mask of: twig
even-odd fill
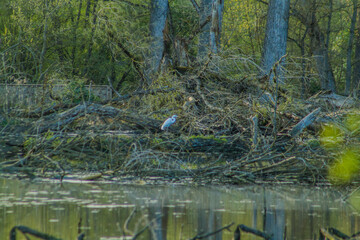
[[[221,111],[219,112],[224,112],[224,110],[218,107],[214,106],[208,102],[205,96],[202,92],[200,86],[201,86],[201,82],[200,82],[199,78],[196,78],[194,79],[196,83],[196,90],[197,92],[200,96],[204,102],[207,107],[212,110]]]
[[[161,216],[163,215],[159,216],[156,218],[152,220],[142,229],[133,236],[132,240],[134,240],[144,232],[152,223],[153,222],[163,217]]]
[[[201,235],[197,235],[193,238],[189,239],[191,240],[204,239],[212,235],[214,235],[226,229],[230,231],[230,229],[229,228],[235,223],[231,223],[227,225],[214,231],[215,232],[208,233]]]
[[[253,141],[252,146],[254,150],[257,148],[258,140],[258,135],[259,131],[258,124],[258,118],[257,116],[253,116],[251,119],[253,124]]]
[[[357,188],[350,193],[346,195],[341,199],[344,201],[345,201],[356,192],[360,189],[360,186],[357,187]]]
[[[195,0],[190,0],[194,7],[197,13],[200,14],[200,9],[198,5]]]
[[[128,56],[142,80],[144,84],[148,83],[149,82],[147,78],[141,69],[140,65],[139,65],[137,60],[136,59],[125,47],[120,41],[117,37],[115,37],[113,33],[109,31],[107,31],[108,36],[112,39],[123,52],[126,56]]]
[[[349,236],[334,228],[331,227],[328,229],[329,233],[330,233],[339,237],[342,239],[350,239],[350,238]]]
[[[43,157],[50,161],[52,163],[58,168],[61,170],[61,181],[66,174],[66,171],[64,169],[59,163],[60,162],[52,160],[49,156],[43,154]]]
[[[209,23],[211,19],[211,15],[209,15],[200,25],[198,29],[197,27],[197,29],[193,31],[192,35],[185,40],[188,42],[189,42],[197,36],[205,26]]]
[[[117,91],[116,91],[112,84],[110,77],[107,77],[109,84],[110,88],[115,92],[117,96],[121,98],[123,96]]]
[[[267,170],[283,164],[292,160],[296,158],[297,157],[294,156],[287,158],[279,162],[266,167],[260,169],[253,172],[251,173],[261,172],[265,170]]]
[[[272,238],[273,237],[265,233],[255,229],[245,226],[247,225],[240,224],[242,225],[238,225],[235,231],[234,236],[234,240],[240,240],[241,238],[241,231],[239,230],[245,231],[243,232],[251,233],[255,235],[263,238],[267,240],[271,240]]]
[[[320,238],[318,239],[325,239],[332,240],[336,240],[336,238],[324,228],[321,228],[320,231]]]
[[[48,240],[61,240],[61,239],[53,237],[53,236],[43,233],[25,226],[21,226],[21,225],[19,226],[15,226],[11,229],[10,234],[10,240],[16,240],[16,230],[18,230],[27,237],[26,234],[28,234],[36,237],[41,239]]]
[[[130,222],[136,211],[136,207],[135,206],[132,212],[131,212],[129,216],[126,220],[124,224],[123,229],[125,233],[130,235],[134,235],[134,234],[130,229],[129,231],[128,226]]]

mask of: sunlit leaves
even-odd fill
[[[261,53],[261,46],[265,24],[266,23],[265,18],[267,6],[263,4],[258,1],[252,0],[241,1],[237,0],[230,0],[225,2],[225,9],[223,21],[223,35],[222,39],[224,39],[223,43],[225,47],[232,46],[236,46],[241,49],[244,53],[253,55]]]
[[[320,136],[320,140],[322,145],[327,148],[332,148],[337,147],[344,142],[344,134],[342,130],[337,126],[334,124],[324,125],[322,132]]]
[[[360,127],[360,113],[356,111],[351,113],[344,119],[343,124],[328,124],[324,126],[320,135],[320,141],[323,147],[335,154],[335,158],[333,162],[329,165],[328,176],[329,180],[335,184],[346,184],[351,182],[354,178],[359,176],[360,170],[360,150],[359,146],[360,144],[357,139],[357,135],[359,131]]]
[[[359,149],[353,148],[346,150],[340,154],[332,165],[330,166],[329,171],[329,178],[333,183],[344,184],[351,182],[355,176],[359,175],[360,165],[360,160]]]
[[[360,128],[360,114],[358,113],[352,113],[348,115],[345,121],[345,124],[348,130],[350,130],[352,134],[357,134],[359,132]]]

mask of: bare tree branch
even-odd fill
[[[196,10],[198,14],[200,13],[200,9],[196,1],[194,0],[190,0]]]

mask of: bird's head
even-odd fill
[[[176,115],[173,115],[172,118],[175,119],[179,116]]]

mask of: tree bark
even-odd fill
[[[306,15],[301,14],[300,12],[295,9],[292,9],[292,14],[303,24],[309,29],[310,45],[310,51],[315,60],[316,64],[317,71],[321,81],[321,88],[324,90],[329,90],[333,92],[336,92],[335,80],[329,58],[328,47],[326,43],[325,37],[319,26],[319,22],[317,20],[315,15],[316,11],[316,1],[314,0],[311,2],[308,0],[304,2],[303,11],[306,11]]]
[[[262,66],[264,75],[268,73],[273,66],[280,58],[286,54],[287,40],[289,18],[290,0],[271,0],[269,3],[267,19],[265,35],[263,52],[262,57]],[[280,63],[277,71],[278,75],[280,73],[280,80],[282,75],[279,70],[281,67]],[[273,75],[268,79],[272,82]]]
[[[165,30],[168,13],[169,9],[168,0],[151,0],[150,17],[150,35],[151,39],[150,46],[150,55],[148,60],[149,62],[147,72],[150,76],[158,72],[159,70],[164,51],[165,44],[164,43],[164,35],[167,34]],[[148,78],[149,80],[148,84],[152,84],[149,76]]]
[[[76,71],[75,62],[76,55],[77,39],[77,28],[78,30],[81,15],[82,5],[82,0],[80,0],[78,10],[76,21],[74,24],[73,35],[73,43],[71,59],[72,67],[72,72],[75,76]]]
[[[198,58],[201,62],[210,52],[217,54],[220,46],[220,42],[222,25],[223,12],[224,4],[224,0],[202,0],[200,7],[200,20],[201,30],[199,38],[198,49]],[[202,23],[206,22],[210,15],[211,19],[211,22],[207,23],[202,27]]]
[[[357,20],[357,24],[356,28],[357,34],[354,35],[356,36],[355,43],[355,56],[354,63],[353,72],[352,89],[354,94],[354,98],[358,96],[358,92],[360,80],[360,18],[359,16]],[[359,9],[358,7],[358,11],[360,11],[360,7]],[[360,12],[358,13],[360,16]]]
[[[97,14],[96,12],[98,0],[95,0],[93,4],[93,12],[92,10],[93,18],[93,23],[92,21],[93,27],[92,25],[91,32],[89,42],[87,57],[85,60],[85,69],[83,75],[85,75],[88,73],[90,66],[89,62],[92,56],[92,52],[94,43],[94,38],[96,27],[97,18]]]
[[[222,4],[223,0],[214,0],[212,7],[211,27],[210,30],[210,49],[211,53],[213,53],[217,54],[220,46],[221,29],[222,15],[222,8],[223,8]]]
[[[350,31],[348,44],[347,53],[347,60],[346,73],[346,77],[345,94],[348,95],[350,94],[351,88],[351,73],[352,65],[351,60],[352,56],[353,42],[355,29],[355,25],[357,16],[357,0],[353,0],[353,14],[351,20]]]
[[[47,42],[48,24],[48,19],[49,11],[48,2],[46,1],[44,1],[44,13],[43,11],[44,16],[44,20],[43,35],[43,41],[42,48],[39,59],[39,78],[38,80],[40,84],[43,81],[44,77],[45,71],[43,71],[43,68],[45,56],[47,49]]]
[[[329,59],[328,49],[330,49],[330,40],[331,28],[331,24],[333,9],[333,0],[329,0],[329,9],[328,22],[326,34],[326,39],[325,46],[327,53],[324,57],[325,57],[324,61],[326,62],[324,63],[329,63],[330,60]],[[326,76],[329,76],[325,78],[324,77],[322,78],[321,79],[322,88],[328,90],[330,86],[331,89],[334,85],[334,89],[332,89],[330,90],[335,91],[335,81],[334,79],[334,83],[330,82],[331,77],[331,75],[329,79],[330,68],[326,68]],[[314,0],[313,3],[314,7],[316,4],[316,0]],[[313,13],[314,15],[312,16],[315,16],[315,11]],[[315,10],[316,8],[317,7],[312,8]],[[334,78],[333,75],[332,78]],[[331,73],[332,75],[332,70]]]

